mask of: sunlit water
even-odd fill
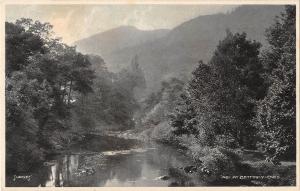
[[[191,178],[176,176],[177,169],[190,164],[190,160],[177,150],[173,148],[161,145],[148,145],[141,145],[130,148],[119,150],[110,150],[95,152],[95,148],[90,145],[86,148],[75,149],[68,154],[60,155],[46,161],[45,165],[38,169],[36,172],[30,173],[30,180],[9,178],[7,182],[8,186],[39,186],[44,187],[65,186],[80,187],[78,186],[91,187],[111,186],[115,187],[124,186],[196,186],[202,184],[197,180]],[[93,169],[88,173],[82,171],[87,169]],[[163,176],[168,177],[162,180]],[[97,143],[97,140],[92,141]],[[124,139],[125,144],[126,140]]]

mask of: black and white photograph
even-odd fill
[[[297,174],[296,109],[296,75],[298,36],[299,2],[294,1],[278,4],[262,3],[246,4],[230,1],[226,3],[152,3],[126,1],[122,3],[96,3],[57,1],[48,4],[28,3],[11,3],[5,1],[3,27],[4,53],[3,58],[5,86],[3,136],[5,143],[3,156],[5,165],[3,169],[5,187],[201,187],[296,187]]]

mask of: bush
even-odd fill
[[[17,172],[28,171],[32,169],[41,162],[44,158],[44,151],[33,143],[30,142],[25,138],[19,135],[15,135],[14,139],[10,141],[6,148],[8,152],[6,156],[6,170],[10,173]]]
[[[173,142],[176,142],[176,145],[182,148],[184,148],[188,150],[195,145],[199,145],[198,141],[195,137],[194,135],[187,135],[186,134],[179,136],[175,136],[175,141]]]
[[[201,146],[197,144],[195,144],[189,147],[190,156],[192,156],[193,160],[196,162],[200,162],[200,158],[205,157],[203,156],[208,156],[210,154],[211,150],[211,148],[206,146],[206,147]]]
[[[153,139],[158,141],[167,142],[171,141],[172,138],[170,137],[172,136],[171,132],[171,128],[167,121],[163,121],[165,122],[162,122],[155,126],[152,131],[150,136],[152,140]]]
[[[235,138],[231,136],[223,135],[217,135],[216,138],[216,145],[221,145],[225,147],[231,148],[235,148],[239,147],[239,145]]]
[[[205,123],[200,124],[202,125],[198,125],[198,129],[197,140],[196,142],[202,146],[207,146],[212,147],[216,145],[216,139],[215,132],[211,129],[213,129],[212,126],[209,125]]]
[[[195,156],[199,155],[199,157],[198,161],[202,161],[202,166],[208,169],[211,173],[211,175],[216,177],[217,178],[222,175],[232,175],[237,173],[238,171],[238,167],[240,163],[240,159],[236,153],[235,153],[231,150],[219,147],[215,148],[209,149],[208,148],[204,148],[198,151],[199,153],[193,155]]]
[[[275,165],[269,162],[263,161],[264,162],[260,161],[259,162],[255,162],[251,163],[251,166],[252,170],[251,174],[255,176],[277,176],[280,178],[276,179],[265,179],[261,180],[261,184],[263,185],[282,186],[295,186],[296,184],[295,179],[296,181],[296,167],[292,165],[288,166],[280,165]]]

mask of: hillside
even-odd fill
[[[111,53],[118,50],[139,45],[143,43],[152,41],[162,37],[166,35],[170,31],[166,29],[162,29],[150,31],[143,31],[131,26],[122,26],[100,33],[94,35],[84,39],[74,42],[78,49],[80,51],[84,53],[97,54],[102,56],[106,56]]]
[[[138,55],[139,62],[145,71],[145,73],[149,91],[159,88],[161,80],[166,79],[172,76],[180,74],[183,78],[187,78],[199,60],[208,61],[213,51],[216,47],[219,41],[225,37],[227,28],[234,32],[246,32],[249,38],[261,42],[264,46],[266,45],[265,36],[264,36],[266,28],[272,24],[275,16],[279,14],[283,10],[283,6],[251,5],[248,5],[239,7],[230,13],[226,14],[219,14],[200,16],[183,23],[170,31],[171,32],[164,31],[157,36],[157,31],[148,35],[143,44],[143,35],[132,36],[127,33],[120,34],[122,39],[127,39],[121,41],[114,39],[118,44],[107,45],[110,39],[105,40],[104,36],[113,36],[112,31],[100,34],[102,40],[97,40],[97,35],[82,42],[77,44],[81,51],[103,55],[104,60],[108,65],[109,69],[116,71],[128,65],[134,55]],[[116,46],[119,48],[108,48],[107,50],[97,49],[98,46],[107,47],[112,46]],[[136,40],[129,45],[125,41],[131,41],[134,39]]]

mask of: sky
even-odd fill
[[[73,42],[110,29],[125,25],[133,26],[141,30],[171,29],[188,20],[201,15],[206,15],[218,13],[227,13],[233,10],[238,5],[90,5],[80,5],[6,5],[6,21],[13,22],[17,19],[24,17],[43,22],[50,22],[53,26],[53,30],[58,37],[62,37],[62,41],[68,44],[72,44]]]

